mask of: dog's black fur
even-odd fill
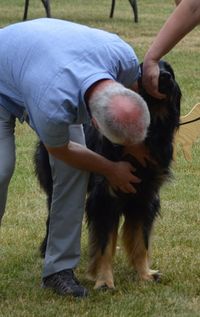
[[[90,240],[90,256],[89,275],[96,283],[95,288],[106,286],[112,288],[114,285],[112,274],[112,258],[116,245],[117,233],[120,217],[123,215],[125,219],[124,223],[123,238],[126,250],[130,261],[138,273],[140,278],[144,280],[156,279],[158,276],[157,272],[149,269],[148,260],[149,241],[153,223],[160,210],[160,201],[159,192],[162,184],[169,178],[171,173],[170,168],[173,156],[173,137],[179,125],[181,92],[175,78],[171,65],[161,60],[160,65],[159,91],[167,95],[166,99],[159,100],[152,97],[142,88],[141,78],[139,81],[139,92],[146,101],[150,112],[151,122],[147,137],[144,142],[145,146],[149,153],[149,159],[146,160],[145,166],[138,161],[132,154],[124,154],[124,148],[113,144],[104,137],[92,126],[85,126],[86,141],[88,148],[114,161],[126,160],[132,164],[136,170],[135,175],[139,177],[142,181],[136,185],[137,191],[135,194],[127,194],[120,192],[113,192],[110,187],[105,178],[101,175],[91,174],[88,189],[88,193],[86,205],[86,211],[88,223]],[[35,157],[36,174],[42,187],[47,194],[48,200],[48,209],[51,204],[52,187],[51,172],[48,161],[48,155],[41,141],[38,145]],[[48,219],[47,221],[47,235],[41,247],[41,252],[45,253],[46,240],[48,233]]]

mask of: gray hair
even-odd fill
[[[150,116],[148,108],[146,103],[142,97],[138,94],[120,84],[116,82],[114,82],[95,92],[91,97],[89,103],[90,110],[92,115],[96,120],[100,130],[102,134],[106,137],[112,142],[118,144],[122,144],[127,141],[133,144],[141,143],[145,139],[150,122]],[[127,121],[122,119],[117,113],[114,99],[116,100],[117,97],[122,97],[129,101],[130,106],[129,109],[130,115]],[[123,104],[118,103],[117,105],[124,112]],[[138,115],[134,115],[135,112]]]

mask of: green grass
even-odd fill
[[[87,264],[87,230],[84,223],[82,239],[82,258],[77,274],[83,284],[89,288],[90,296],[85,300],[78,300],[60,297],[40,288],[41,279],[42,261],[39,256],[38,247],[44,232],[46,206],[45,197],[35,180],[32,158],[36,138],[32,131],[26,125],[22,126],[18,124],[16,129],[17,161],[15,172],[11,182],[6,213],[2,224],[0,236],[1,241],[0,254],[0,317],[30,317],[37,316],[46,317],[85,316],[155,317],[195,317],[200,316],[200,250],[199,246],[200,204],[199,184],[200,174],[200,158],[199,140],[193,148],[193,160],[188,163],[184,159],[180,150],[174,168],[174,180],[161,190],[162,206],[161,216],[156,222],[153,239],[152,256],[152,267],[160,269],[163,274],[162,282],[158,284],[138,282],[131,268],[127,265],[126,258],[121,247],[117,252],[114,265],[114,273],[116,285],[116,291],[112,292],[94,291],[92,283],[87,281],[85,275]],[[103,0],[52,0],[52,13],[54,17],[75,21],[117,33],[134,47],[141,61],[154,36],[174,7],[173,1],[159,0],[152,0],[138,1],[139,11],[139,24],[133,23],[133,16],[128,0],[117,0],[114,18],[108,19],[111,1]],[[182,106],[182,114],[186,114],[200,99],[200,74],[199,57],[200,31],[198,27],[180,43],[164,58],[172,64],[183,93]],[[24,0],[0,0],[0,27],[22,20]],[[30,19],[44,16],[44,10],[39,0],[31,0],[30,4],[29,17]]]

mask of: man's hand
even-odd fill
[[[135,171],[135,170],[131,164],[127,162],[121,161],[119,162],[113,162],[112,165],[112,169],[110,169],[109,174],[105,175],[112,188],[115,190],[120,190],[125,193],[134,193],[137,191],[134,187],[134,183],[139,183],[142,181],[132,173]]]
[[[119,189],[124,192],[127,193],[135,192],[135,188],[132,184],[140,182],[140,181],[133,173],[134,169],[130,163],[126,162],[113,162],[81,145],[70,141],[68,145],[60,147],[52,148],[45,146],[50,154],[61,160],[65,163],[79,169],[100,174],[107,178],[111,186],[115,189]]]

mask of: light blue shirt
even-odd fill
[[[109,79],[116,80],[128,88],[136,81],[139,75],[139,65],[138,60],[133,49],[115,34],[66,21],[45,18],[15,24],[4,28],[0,30],[0,104],[22,121],[25,112],[29,116],[30,124],[44,143],[51,147],[64,145],[69,141],[68,128],[70,124],[86,123],[89,119],[84,99],[85,92],[95,82],[102,79]]]

